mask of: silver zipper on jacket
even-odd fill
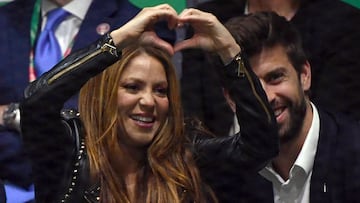
[[[258,93],[256,92],[255,87],[254,81],[252,79],[248,71],[245,67],[244,61],[243,60],[240,54],[238,54],[235,58],[238,64],[237,75],[239,77],[244,77],[246,76],[249,81],[249,82],[251,86],[252,91],[254,94],[256,98],[260,103],[264,110],[267,116],[268,121],[270,124],[271,120],[271,116],[269,111],[266,107],[265,103],[263,101],[260,97]]]
[[[82,58],[78,61],[72,64],[55,74],[51,77],[48,80],[48,84],[50,85],[60,77],[70,71],[82,64],[84,63],[103,52],[108,52],[114,56],[118,57],[117,51],[115,46],[111,45],[112,44],[105,43],[105,44],[101,46],[101,48],[90,54]]]

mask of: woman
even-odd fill
[[[87,136],[86,143],[91,173],[100,184],[103,191],[109,191],[109,194],[104,194],[102,199],[106,202],[111,202],[110,196],[114,196],[115,202],[148,202],[145,200],[157,199],[167,202],[182,202],[186,196],[196,202],[206,202],[201,190],[201,181],[194,161],[188,148],[184,148],[185,142],[182,125],[176,125],[183,123],[179,94],[179,90],[174,69],[170,59],[163,51],[149,46],[132,47],[124,51],[121,59],[101,73],[87,82],[80,92],[80,114],[85,127]],[[161,183],[166,181],[166,185]]]
[[[239,54],[240,48],[227,30],[210,14],[193,9],[185,10],[178,16],[173,8],[166,4],[144,9],[133,19],[123,26],[111,32],[92,45],[69,56],[29,86],[26,91],[26,99],[21,105],[23,138],[33,161],[37,202],[102,202],[217,202],[217,197],[221,192],[213,182],[226,173],[236,171],[237,176],[244,176],[245,172],[259,170],[272,157],[277,154],[277,132],[274,117],[258,80],[248,67],[244,66],[244,62]],[[229,83],[229,92],[236,102],[238,115],[241,126],[241,133],[231,137],[204,137],[205,132],[192,125],[184,125],[177,82],[173,66],[167,53],[172,54],[176,51],[191,47],[196,47],[216,52],[227,65],[227,77],[234,82]],[[194,37],[179,43],[174,47],[157,37],[151,26],[160,20],[166,20],[171,29],[188,23],[196,29]],[[81,118],[81,126],[72,111],[63,114],[68,122],[64,122],[59,113],[64,102],[81,88],[79,106]],[[214,188],[214,193],[207,184]]]

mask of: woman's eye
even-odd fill
[[[139,86],[135,84],[126,84],[128,85],[124,85],[124,87],[127,91],[131,92],[135,92],[139,90]]]
[[[160,87],[156,88],[155,87],[155,92],[161,96],[167,96],[168,92],[168,88]]]

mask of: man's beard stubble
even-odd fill
[[[280,138],[280,142],[282,143],[286,143],[291,141],[295,139],[300,135],[300,131],[304,123],[304,120],[307,106],[306,105],[306,101],[304,97],[302,97],[301,102],[295,105],[294,106],[294,103],[287,102],[289,103],[288,107],[289,111],[289,122],[284,124],[287,126],[283,126],[284,132],[279,132]],[[279,125],[279,130],[281,129]]]

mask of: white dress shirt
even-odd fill
[[[310,183],[314,161],[316,153],[318,142],[320,125],[319,116],[316,107],[311,103],[312,108],[313,112],[313,117],[311,127],[308,133],[302,148],[297,158],[290,171],[288,180],[283,180],[281,176],[276,172],[274,170],[271,163],[258,173],[273,183],[274,201],[276,203],[308,203],[310,199]]]
[[[62,8],[70,13],[70,14],[64,21],[60,23],[55,32],[55,35],[58,41],[61,48],[63,55],[67,49],[72,47],[70,47],[72,42],[79,30],[82,22],[84,19],[89,7],[93,0],[72,0]],[[42,31],[46,23],[46,13],[51,10],[59,7],[50,0],[43,0],[41,5],[42,27]]]

